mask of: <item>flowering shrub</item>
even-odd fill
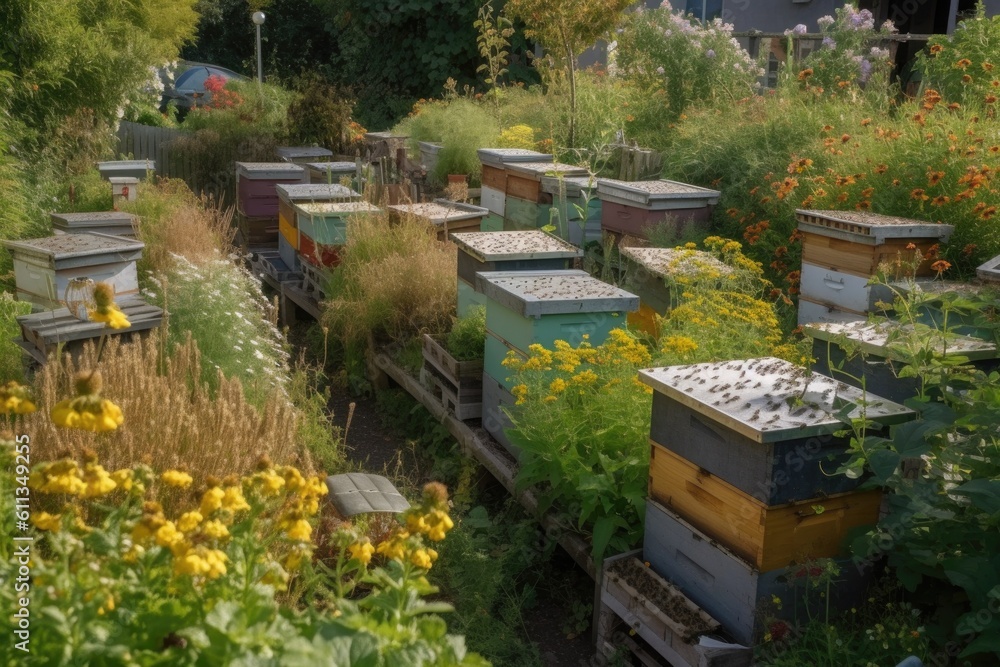
[[[984,6],[979,4],[973,17],[960,22],[951,36],[935,36],[930,41],[927,50],[919,55],[919,67],[924,71],[926,84],[940,91],[944,98],[970,106],[984,108],[988,116],[992,118],[996,116],[996,106],[1000,97],[1000,17],[986,18]]]
[[[204,87],[209,95],[208,106],[212,109],[229,109],[243,104],[244,98],[237,92],[227,87],[227,80],[223,77],[219,75],[209,75],[204,82]]]
[[[892,69],[889,50],[876,45],[879,38],[897,32],[892,22],[887,21],[877,29],[872,13],[868,10],[857,10],[855,6],[847,5],[837,10],[836,16],[824,16],[817,20],[823,38],[821,46],[802,61],[796,77],[805,87],[820,95],[825,91],[836,94],[845,94],[854,86],[877,82],[875,87],[880,93]],[[798,26],[794,34],[805,34],[805,26]]]
[[[519,148],[531,150],[535,150],[537,145],[534,136],[534,131],[530,126],[518,124],[507,128],[502,131],[496,143],[497,147],[504,148]]]
[[[721,100],[733,101],[751,95],[759,85],[757,79],[765,73],[732,35],[733,26],[718,19],[703,25],[694,18],[677,11],[665,0],[657,9],[633,12],[618,38],[616,65],[641,89],[652,94],[669,112],[667,121],[676,120],[686,108],[694,103]]]

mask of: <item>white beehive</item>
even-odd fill
[[[93,232],[133,238],[136,236],[135,217],[131,213],[116,211],[106,211],[102,212],[60,213],[50,213],[54,234],[81,233]]]

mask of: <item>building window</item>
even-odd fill
[[[697,18],[704,22],[712,20],[716,18],[721,18],[722,12],[723,0],[687,0],[686,8],[686,12],[692,14]]]

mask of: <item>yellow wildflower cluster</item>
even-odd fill
[[[98,370],[79,372],[74,379],[77,396],[61,401],[51,409],[50,414],[53,422],[59,427],[76,428],[96,433],[116,430],[124,421],[123,413],[118,406],[106,399],[101,398],[102,379]]]
[[[667,354],[674,354],[682,357],[691,353],[698,349],[698,344],[691,338],[687,336],[670,335],[663,338],[660,345],[662,351]]]
[[[436,542],[443,540],[454,525],[447,511],[448,505],[447,492],[444,486],[439,483],[430,483],[424,486],[422,502],[420,506],[410,508],[401,517],[406,525],[400,527],[387,539],[382,542],[375,548],[375,552],[402,563],[407,563],[422,569],[430,569],[438,556],[437,551],[423,544],[423,538]],[[370,558],[371,554],[364,545],[358,545],[357,550]],[[354,546],[350,547],[353,556],[357,557]]]
[[[14,381],[11,381],[3,385],[0,385],[0,415],[7,415],[11,414],[22,415],[32,413],[36,411],[36,407],[30,396],[29,392],[27,388]]]
[[[126,492],[132,488],[132,478],[121,471],[109,474],[96,460],[87,460],[82,469],[74,459],[66,458],[41,464],[29,474],[28,484],[31,489],[47,494],[64,494],[88,499],[101,497],[110,493],[121,486]]]
[[[111,329],[123,329],[132,326],[125,315],[114,302],[114,289],[109,283],[98,283],[95,287],[93,293],[94,308],[88,310],[88,316],[91,321],[106,323]]]
[[[519,124],[504,129],[501,133],[496,143],[498,147],[505,148],[517,148],[534,150],[536,145],[534,137],[535,132],[530,126]]]

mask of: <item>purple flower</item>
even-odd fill
[[[793,34],[798,36],[805,35],[808,31],[807,26],[803,24],[798,24],[792,30]]]
[[[711,59],[716,57],[716,52],[712,49],[708,49],[706,52],[706,57],[710,58]]]
[[[822,43],[823,47],[830,49],[836,49],[836,41],[830,37],[827,36],[823,38]]]
[[[818,19],[817,23],[821,29],[833,25],[835,21],[834,16],[827,15]]]
[[[872,69],[872,63],[865,59],[862,59],[860,63],[860,74],[859,79],[862,83],[867,82],[871,75]]]

